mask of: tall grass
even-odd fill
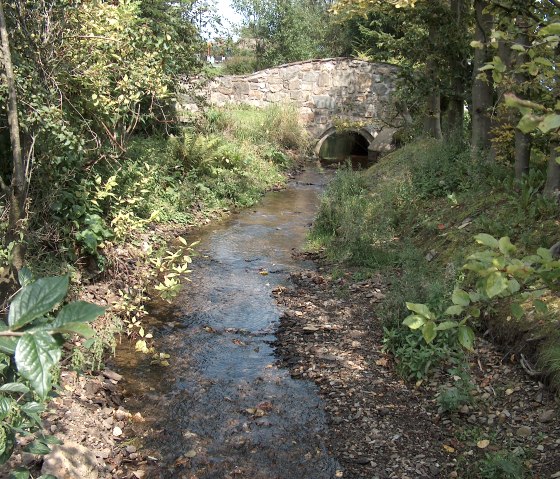
[[[434,311],[441,312],[450,297],[457,280],[464,276],[462,266],[474,247],[473,235],[483,232],[498,237],[507,235],[524,252],[529,253],[542,246],[549,246],[557,240],[557,227],[560,216],[558,205],[552,200],[542,195],[543,175],[537,168],[521,182],[512,180],[512,171],[505,166],[474,160],[466,145],[433,141],[420,141],[408,145],[386,157],[367,171],[341,170],[325,192],[309,241],[310,248],[322,248],[330,258],[358,269],[361,276],[381,272],[390,285],[378,311],[386,326],[398,329],[407,312],[405,302],[425,303]],[[560,351],[556,340],[542,344],[538,356],[540,365],[550,374],[551,382],[560,387]],[[557,313],[546,320],[558,326],[559,319]]]

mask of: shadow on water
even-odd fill
[[[116,365],[126,378],[127,406],[132,412],[140,411],[147,421],[137,433],[144,435],[144,448],[158,460],[149,477],[181,478],[325,479],[335,477],[336,463],[326,452],[322,437],[326,430],[322,404],[313,383],[293,380],[285,370],[276,367],[274,353],[271,347],[280,313],[271,295],[272,288],[285,282],[289,272],[309,265],[292,259],[292,250],[301,247],[319,203],[319,194],[326,181],[324,174],[312,169],[304,173],[285,190],[267,194],[256,208],[239,213],[217,225],[202,229],[188,239],[201,241],[191,276],[193,287],[187,288],[171,307],[156,307],[152,319],[159,349],[171,354],[170,367],[150,366],[141,356],[123,348],[117,352]]]

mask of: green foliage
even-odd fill
[[[43,404],[52,389],[53,369],[58,366],[62,352],[62,333],[77,334],[90,339],[95,331],[87,324],[104,313],[104,308],[88,303],[77,301],[58,307],[67,294],[69,281],[67,276],[42,278],[32,282],[26,270],[23,270],[22,287],[12,300],[6,323],[0,321],[0,463],[6,462],[13,452],[16,432],[27,434],[40,430],[41,425],[40,414],[45,409]],[[34,442],[30,443],[26,450],[36,454],[45,454],[49,452],[48,445],[56,443],[56,438],[38,433]]]
[[[400,376],[409,380],[420,380],[428,377],[433,370],[446,364],[458,362],[462,356],[462,352],[456,347],[456,342],[445,334],[438,335],[437,340],[428,344],[420,335],[407,328],[398,327],[384,328],[384,349],[394,355],[396,359],[396,369]]]
[[[473,272],[475,276],[474,288],[468,292],[457,286],[451,297],[453,304],[446,309],[441,317],[436,316],[425,304],[407,303],[407,308],[414,313],[404,319],[403,324],[414,330],[420,330],[426,342],[430,343],[436,338],[439,331],[456,331],[458,342],[468,350],[472,350],[475,336],[472,328],[466,322],[481,315],[480,307],[500,298],[513,297],[516,301],[511,304],[512,315],[519,320],[526,313],[521,304],[525,304],[527,309],[534,309],[540,312],[547,312],[547,306],[539,298],[548,291],[558,291],[560,284],[560,261],[554,259],[549,249],[539,248],[536,254],[518,258],[514,254],[517,250],[508,237],[503,237],[498,240],[492,236],[485,233],[481,233],[475,236],[476,242],[489,248],[468,256],[464,269]],[[456,320],[451,317],[462,317]]]
[[[461,406],[471,404],[473,399],[471,393],[471,391],[474,387],[466,370],[460,367],[450,369],[449,373],[455,382],[452,387],[442,387],[438,393],[437,398],[437,402],[442,412],[455,412],[459,410]]]
[[[325,4],[321,2],[288,0],[233,0],[233,6],[244,18],[243,37],[253,39],[255,56],[254,69],[262,69],[286,63],[329,56],[326,50],[326,38],[330,21]]]
[[[485,458],[479,462],[478,467],[479,465],[478,477],[482,479],[523,479],[526,475],[525,468],[520,457],[511,453],[505,452],[497,452],[486,454]]]

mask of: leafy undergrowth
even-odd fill
[[[399,368],[404,377],[421,378],[450,355],[460,354],[456,340],[449,331],[442,331],[435,342],[427,345],[417,331],[408,330],[401,322],[409,313],[406,304],[424,304],[438,316],[452,303],[452,294],[458,284],[473,286],[473,275],[463,268],[469,255],[481,250],[472,237],[483,232],[496,238],[509,237],[520,257],[533,254],[541,247],[547,248],[557,241],[560,214],[557,202],[541,194],[545,178],[538,164],[522,182],[513,181],[510,167],[472,159],[470,151],[464,145],[431,141],[421,141],[406,146],[384,158],[365,172],[341,171],[326,192],[309,241],[310,249],[323,249],[330,259],[353,267],[356,275],[366,277],[381,271],[390,285],[388,293],[379,307],[385,324],[387,348],[400,357]],[[480,317],[469,320],[479,332],[489,334],[501,343],[507,344],[512,360],[520,360],[530,373],[541,372],[555,389],[560,388],[560,341],[558,288],[546,288],[537,308],[521,316],[512,314],[512,303],[522,303],[520,297],[498,295],[483,305]]]

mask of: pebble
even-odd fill
[[[547,423],[553,421],[556,415],[555,410],[548,410],[539,415],[539,421],[543,423]]]
[[[123,432],[122,430],[119,426],[115,426],[112,433],[113,435],[113,436],[117,437],[121,436]]]
[[[530,436],[532,431],[531,427],[527,426],[522,426],[517,429],[516,434],[519,437],[526,437]]]
[[[130,453],[134,453],[138,450],[137,449],[136,447],[132,445],[127,445],[125,449],[130,455]]]

